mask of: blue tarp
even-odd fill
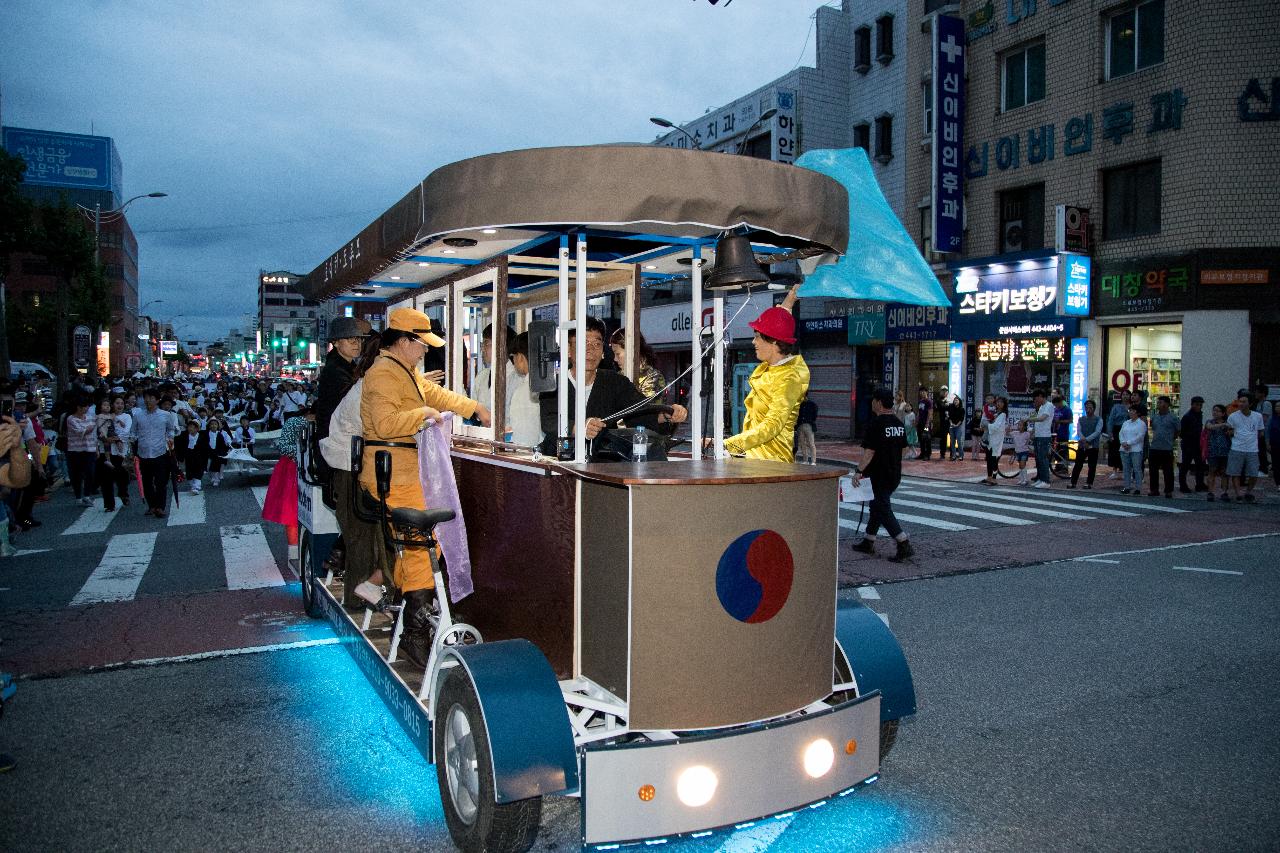
[[[808,276],[798,291],[798,296],[876,300],[921,305],[947,306],[951,303],[940,283],[882,194],[865,151],[860,148],[834,150],[815,150],[804,153],[794,164],[832,177],[848,190],[850,220],[848,250],[836,263],[821,266]]]

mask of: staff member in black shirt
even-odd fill
[[[862,476],[870,477],[873,495],[864,537],[852,546],[854,551],[873,555],[876,535],[881,525],[897,541],[897,551],[890,561],[901,562],[915,554],[907,535],[895,518],[891,504],[891,496],[900,483],[902,453],[905,446],[905,426],[892,412],[894,401],[892,392],[886,388],[878,388],[873,392],[871,406],[874,417],[866,429],[863,445],[864,451],[860,471],[854,474],[855,487]]]

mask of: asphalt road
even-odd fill
[[[685,851],[796,851],[1275,850],[1280,842],[1280,712],[1274,699],[1280,668],[1280,639],[1274,629],[1280,595],[1275,508],[1265,507],[1201,529],[1180,515],[1180,548],[1130,535],[1125,549],[1110,548],[1109,525],[1134,519],[1080,521],[1064,533],[1052,524],[1036,527],[1039,560],[995,571],[962,573],[844,590],[887,616],[911,663],[921,706],[873,786],[823,807],[728,834],[665,846]],[[186,572],[198,590],[156,586],[132,600],[67,608],[63,594],[42,597],[19,583],[27,557],[0,562],[0,601],[0,636],[28,651],[10,658],[34,663],[41,639],[20,635],[64,622],[80,626],[56,639],[93,650],[31,669],[0,724],[0,750],[17,756],[19,767],[0,778],[0,850],[448,850],[434,776],[325,628],[297,617],[298,588],[285,568],[278,586],[234,590],[220,577],[216,535],[192,530],[192,547],[147,569]],[[576,800],[549,798],[536,850],[576,850],[579,818]],[[256,508],[242,493],[211,506],[210,527],[249,523]],[[42,570],[91,577],[93,555],[40,564]],[[86,671],[83,666],[205,653],[210,657]],[[227,655],[226,650],[266,646],[281,650]],[[1185,544],[1198,533],[1203,539],[1232,538],[1217,544]],[[1044,563],[1046,554],[1094,557]],[[273,552],[282,550],[278,531],[267,530]]]

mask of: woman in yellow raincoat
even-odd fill
[[[794,433],[800,405],[810,381],[809,369],[801,356],[793,351],[796,340],[794,317],[786,307],[772,307],[763,312],[750,326],[755,331],[754,344],[756,355],[761,362],[750,377],[750,392],[745,401],[746,413],[742,432],[725,440],[725,447],[731,453],[750,458],[794,462]]]
[[[388,449],[392,457],[392,481],[387,506],[426,509],[421,486],[415,436],[431,420],[440,421],[442,411],[451,411],[466,418],[475,415],[485,427],[490,424],[490,413],[483,405],[460,394],[445,389],[424,377],[420,366],[428,346],[444,347],[444,340],[432,332],[431,320],[423,313],[409,307],[391,311],[388,329],[381,333],[381,352],[364,375],[360,407],[366,441],[393,442],[393,447],[367,446],[359,484],[371,494],[376,494],[374,457],[378,450]],[[397,558],[392,571],[394,584],[401,590],[406,608],[400,650],[418,665],[425,666],[430,646],[429,622],[431,595],[434,585],[428,553],[422,549],[405,549]],[[381,599],[381,571],[377,571],[355,590],[357,595],[374,604]]]

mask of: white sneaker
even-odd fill
[[[1050,488],[1050,484],[1046,482],[1042,481],[1037,481],[1032,484],[1034,488]]]

